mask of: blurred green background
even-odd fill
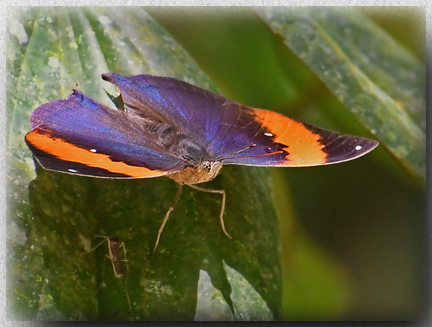
[[[14,253],[9,260],[9,306],[31,320],[43,317],[40,312],[54,303],[58,312],[47,316],[50,320],[72,316],[76,319],[91,319],[97,315],[91,310],[84,314],[70,314],[51,291],[40,293],[52,296],[49,302],[30,297],[30,291],[16,281],[26,265],[18,260],[29,243],[29,228],[24,227],[37,211],[26,202],[28,182],[35,177],[29,153],[21,139],[27,130],[30,111],[43,103],[66,96],[77,81],[90,95],[103,97],[102,84],[95,77],[100,70],[173,76],[219,92],[227,97],[247,105],[277,111],[302,121],[336,131],[377,139],[382,145],[365,157],[346,163],[322,167],[290,169],[271,169],[273,201],[279,218],[279,227],[272,219],[274,210],[268,199],[256,194],[265,194],[267,179],[253,170],[250,174],[260,177],[251,188],[253,177],[244,174],[244,187],[235,187],[237,170],[224,169],[227,177],[219,183],[233,190],[227,201],[247,201],[248,194],[265,202],[244,208],[244,215],[268,218],[268,234],[255,236],[273,238],[270,242],[248,247],[252,254],[274,257],[266,264],[276,277],[279,263],[282,267],[281,282],[284,287],[275,293],[263,284],[264,270],[260,267],[244,275],[263,298],[276,318],[286,320],[415,320],[421,318],[425,309],[425,246],[426,242],[425,159],[425,10],[405,7],[300,9],[296,8],[164,8],[150,7],[135,11],[92,9],[68,13],[18,10],[10,14],[8,58],[8,164],[10,168],[8,228],[13,231],[9,244]],[[86,181],[77,183],[77,194],[89,193],[90,200],[95,189],[110,187],[114,190],[103,198],[113,202],[122,188],[128,190],[124,201],[141,202],[133,196],[147,188],[112,181],[82,188]],[[241,243],[226,243],[222,257],[231,267],[245,258]],[[38,171],[39,185],[56,185],[55,190],[63,190],[59,185],[74,185],[78,177],[42,184]],[[58,65],[51,58],[59,58],[60,73],[41,75],[47,65]],[[191,194],[185,207],[192,211],[201,210]],[[52,46],[41,49],[36,40],[52,39]],[[94,30],[95,42],[84,43],[89,30]],[[73,59],[66,53],[77,46],[80,55]],[[31,259],[46,264],[46,244],[40,246],[45,258]],[[70,44],[60,34],[69,35],[68,23],[73,33]],[[143,233],[151,238],[157,224]],[[194,317],[194,306],[188,302],[189,317]],[[160,184],[157,194],[173,187]],[[31,90],[23,86],[30,79],[35,86]],[[85,56],[81,47],[96,48]],[[72,67],[77,59],[82,75]],[[280,295],[272,296],[267,294],[282,293],[282,303],[276,304]],[[149,188],[166,181],[150,181]],[[136,245],[143,247],[152,243],[151,239]],[[25,313],[24,298],[32,313]],[[279,233],[280,243],[273,234],[273,227]],[[230,291],[217,287],[225,297]],[[169,204],[168,196],[157,205]],[[42,207],[39,214],[50,216]],[[52,83],[56,91],[46,89]],[[151,215],[161,217],[162,210]],[[74,215],[81,216],[73,205]],[[153,264],[164,265],[164,259]],[[143,200],[152,204],[156,199]],[[200,249],[199,241],[193,249]],[[215,249],[210,246],[208,256]],[[277,280],[272,286],[279,288]]]

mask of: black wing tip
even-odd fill
[[[358,144],[355,147],[356,150],[362,152],[360,153],[365,154],[371,151],[376,148],[379,144],[379,142],[378,141],[366,138],[355,137],[354,139],[356,139]],[[357,150],[359,146],[363,147],[359,150]]]
[[[378,141],[366,138],[358,137],[349,135],[339,136],[339,141],[331,143],[323,149],[327,154],[327,158],[326,163],[335,163],[347,161],[355,159],[367,154],[377,147],[380,143]]]

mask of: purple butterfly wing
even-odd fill
[[[206,141],[210,141],[220,127],[222,116],[221,108],[223,103],[226,99],[207,91],[187,83],[172,78],[147,75],[123,76],[113,73],[102,75],[104,79],[113,83],[117,86],[121,94],[127,110],[134,111],[139,115],[141,115],[162,121],[167,121],[172,125],[176,125],[177,128],[186,135],[200,139],[201,144]]]
[[[80,92],[75,90],[67,99],[54,101],[41,106],[33,112],[31,119],[33,130],[26,135],[26,141],[35,156],[44,168],[76,174],[99,177],[140,178],[161,176],[178,171],[183,168],[168,152],[164,152],[139,124],[139,117],[134,117],[132,113],[111,109],[92,100]]]
[[[191,138],[206,149],[213,160],[221,160],[226,164],[235,164],[261,166],[312,166],[340,162],[356,158],[370,151],[379,144],[375,141],[349,135],[343,135],[299,122],[274,112],[245,106],[208,91],[184,82],[172,78],[141,75],[127,77],[112,73],[103,75],[104,79],[113,83],[118,87],[128,110],[134,111],[144,116],[157,117],[162,121],[167,120],[185,135]]]
[[[138,112],[142,115],[152,117],[163,121],[167,120],[185,135],[191,138],[206,149],[215,158],[221,158],[245,148],[251,144],[251,139],[262,127],[255,119],[248,108],[218,95],[185,82],[166,77],[159,77],[148,75],[141,75],[126,77],[113,73],[103,75],[104,79],[115,84],[120,91],[127,110]]]

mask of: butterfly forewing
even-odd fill
[[[277,113],[267,110],[244,107],[248,120],[259,123],[260,129],[255,133],[244,133],[243,138],[239,134],[238,138],[244,141],[244,147],[248,144],[255,144],[257,145],[245,151],[232,156],[226,160],[226,164],[235,164],[265,166],[290,166],[294,167],[322,165],[352,160],[365,154],[377,146],[378,142],[369,139],[347,135],[343,135],[300,122]]]
[[[379,143],[368,139],[346,135],[342,135],[299,122],[274,112],[245,106],[208,91],[175,79],[145,75],[126,77],[115,74],[105,74],[104,79],[114,83],[120,90],[125,104],[132,110],[137,111],[144,115],[163,115],[164,119],[177,127],[184,135],[193,139],[204,148],[213,160],[222,160],[226,164],[234,164],[264,166],[313,166],[341,162],[356,158],[372,150]]]

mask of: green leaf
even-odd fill
[[[232,302],[225,301],[222,293],[213,286],[210,276],[204,271],[200,271],[200,279],[198,291],[198,300],[195,320],[199,320],[203,321],[214,320],[259,321],[263,321],[274,320],[274,316],[261,296],[249,282],[244,278],[242,274],[230,267],[224,262],[223,266],[229,283],[231,287],[231,296]]]
[[[8,305],[15,319],[36,320],[193,320],[198,306],[200,277],[204,271],[212,285],[227,304],[233,319],[269,319],[279,317],[281,301],[281,279],[278,238],[278,227],[270,186],[270,177],[265,169],[234,167],[224,168],[223,173],[206,187],[227,190],[227,201],[224,219],[232,241],[222,232],[219,220],[221,196],[186,188],[163,232],[157,253],[152,251],[160,224],[176,193],[176,184],[167,178],[139,180],[102,180],[56,173],[38,168],[36,180],[32,156],[23,140],[25,133],[30,131],[29,117],[33,110],[44,103],[68,96],[75,86],[94,99],[114,107],[105,91],[113,92],[109,85],[101,81],[100,74],[112,71],[129,75],[143,73],[176,77],[214,91],[215,87],[184,50],[143,9],[106,9],[96,8],[74,9],[57,8],[51,9],[12,10],[9,15],[7,112],[8,119],[8,244],[11,252],[8,262],[10,281],[8,292]],[[122,256],[124,279],[114,279],[106,242],[89,252],[101,240],[93,235],[116,236],[125,244]],[[238,296],[238,280],[252,297]]]
[[[393,155],[404,168],[421,184],[425,184],[425,73],[425,67],[410,53],[364,16],[352,10],[340,10],[325,8],[297,8],[283,9],[282,8],[257,8],[257,13],[273,32],[281,37],[286,45],[320,78],[335,95],[353,114]]]

